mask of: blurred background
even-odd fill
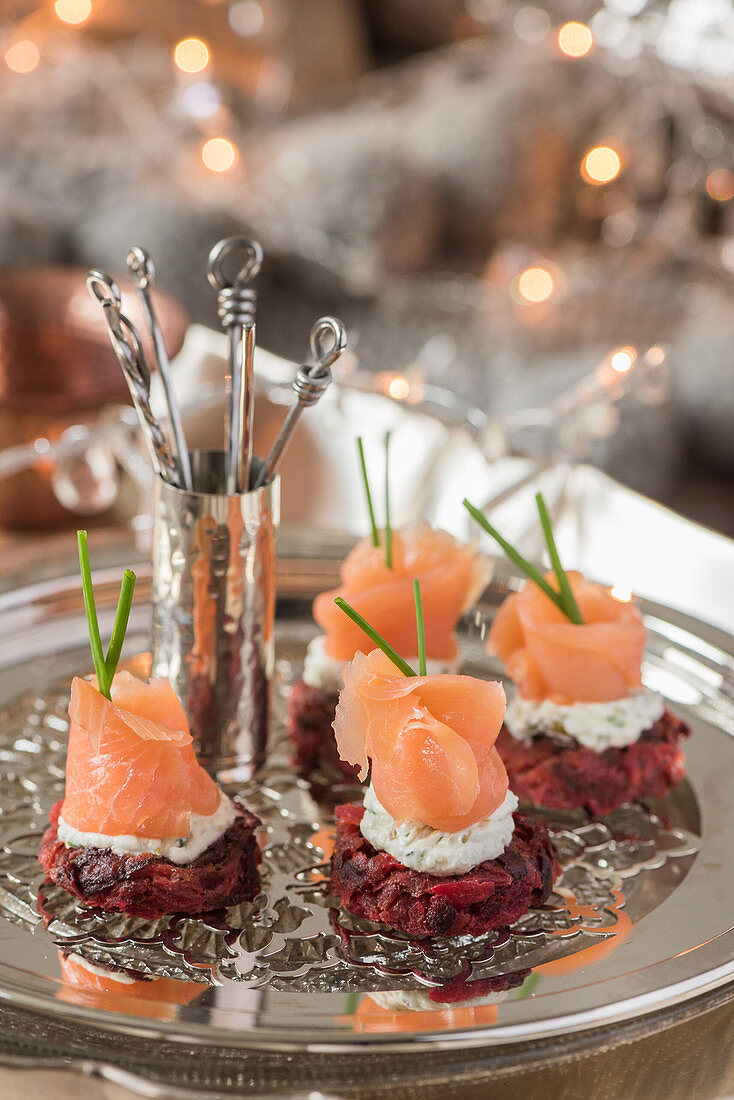
[[[734,157],[734,6],[730,0],[555,0],[538,4],[498,0],[14,0],[4,0],[0,34],[0,475],[22,468],[31,444],[36,478],[47,464],[54,495],[36,499],[23,473],[0,479],[0,522],[13,526],[52,524],[71,511],[103,514],[118,496],[113,464],[135,462],[118,407],[126,392],[96,307],[84,290],[83,272],[89,265],[120,272],[130,245],[143,244],[155,257],[171,353],[181,348],[189,321],[217,329],[215,296],[206,283],[206,256],[215,240],[232,232],[253,234],[267,251],[259,282],[258,343],[279,356],[302,362],[313,317],[335,312],[351,331],[343,381],[419,405],[433,395],[447,416],[479,423],[485,454],[514,432],[512,450],[534,457],[552,452],[598,465],[622,482],[728,534],[734,534]],[[85,444],[83,466],[59,471],[50,458],[55,440],[92,424],[121,438],[117,452]],[[585,401],[590,386],[606,400]]]

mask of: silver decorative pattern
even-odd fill
[[[199,919],[170,917],[151,922],[86,909],[59,887],[42,884],[39,902],[50,934],[57,947],[83,954],[92,961],[131,968],[137,971],[204,983],[215,980],[290,991],[391,989],[439,986],[469,971],[473,980],[509,974],[573,954],[620,933],[629,906],[638,920],[649,906],[646,877],[671,860],[684,868],[697,851],[697,839],[687,830],[638,805],[625,807],[603,821],[589,821],[583,813],[560,815],[550,821],[564,871],[546,907],[523,916],[508,934],[465,937],[425,944],[342,913],[337,925],[326,886],[329,822],[310,797],[308,784],[294,775],[287,762],[287,746],[282,736],[272,749],[270,765],[235,793],[262,818],[267,838],[264,848],[261,894],[253,901]],[[35,904],[41,876],[34,856],[48,805],[62,795],[66,694],[53,692],[44,698],[22,698],[0,712],[3,754],[10,765],[1,790],[0,914],[33,930],[41,920]],[[651,905],[658,906],[668,896],[657,888]]]

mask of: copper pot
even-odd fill
[[[86,269],[66,266],[12,268],[0,272],[0,448],[30,442],[40,436],[56,440],[69,425],[94,421],[105,406],[129,401],[127,386],[109,342],[101,307],[90,296],[85,285]],[[51,470],[41,461],[34,469],[0,480],[0,524],[11,527],[36,527],[57,524],[70,518],[51,489]],[[170,355],[175,355],[181,348],[190,317],[178,301],[164,292],[154,291],[154,302]],[[152,350],[145,334],[142,315],[131,282],[120,278],[124,311],[143,334],[146,353],[152,361]]]

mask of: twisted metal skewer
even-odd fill
[[[121,311],[121,297],[118,285],[112,277],[97,269],[91,269],[88,273],[86,283],[91,295],[102,305],[113,349],[123,370],[154,469],[161,479],[176,487],[181,487],[179,469],[165,435],[150,406],[150,372],[143,352],[139,334],[132,323]]]
[[[341,355],[347,346],[346,331],[341,321],[334,317],[326,316],[315,322],[310,335],[310,344],[314,365],[304,365],[299,368],[291,387],[298,401],[290,410],[268,457],[255,487],[259,488],[269,483],[274,477],[290,440],[304,409],[316,405],[332,380],[331,367]]]
[[[134,280],[155,352],[156,359],[164,390],[168,415],[173,437],[173,450],[180,469],[180,480],[184,488],[191,491],[192,483],[190,459],[179,408],[172,382],[170,362],[160,326],[154,311],[150,290],[155,281],[155,269],[152,259],[146,250],[138,246],[133,246],[126,259],[127,267]]]
[[[208,280],[217,292],[218,316],[223,327],[228,330],[230,345],[230,363],[228,415],[225,424],[225,462],[226,492],[230,495],[249,490],[252,457],[254,397],[253,381],[257,293],[251,284],[259,272],[263,258],[262,247],[256,242],[240,235],[220,240],[210,252],[208,263]],[[233,281],[228,280],[224,271],[224,260],[235,252],[242,252],[245,258]]]

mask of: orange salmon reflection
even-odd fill
[[[216,530],[216,521],[212,515],[202,516],[197,522],[195,548],[197,556],[191,567],[193,583],[193,622],[194,644],[190,655],[192,674],[211,677],[216,635],[217,603],[212,592],[211,561],[213,543]]]
[[[498,1005],[507,995],[509,990],[521,986],[530,971],[523,970],[491,978],[468,980],[467,975],[471,968],[467,967],[465,971],[441,986],[429,989],[381,991],[362,996],[353,1015],[337,1017],[338,1023],[360,1033],[421,1032],[462,1029],[496,1024],[498,1017]]]
[[[425,991],[409,991],[363,994],[354,1014],[336,1017],[337,1023],[359,1033],[381,1034],[427,1032],[496,1025],[499,1014],[499,1003],[507,995],[502,992],[495,993],[490,1004],[489,998],[478,996],[473,1004],[468,1000],[442,1004],[438,1000],[442,991],[435,990],[432,997]],[[613,890],[614,901],[609,910],[616,920],[604,928],[605,938],[570,955],[535,966],[530,970],[507,976],[507,988],[511,988],[530,976],[529,992],[534,976],[569,974],[597,964],[608,958],[628,937],[634,924],[622,908],[626,898],[621,890]],[[582,923],[596,915],[596,910],[569,900],[569,915],[581,918]],[[472,982],[466,982],[466,990],[471,991]],[[481,980],[476,980],[476,985],[482,984]]]
[[[618,889],[613,891],[615,901],[609,911],[615,916],[615,923],[604,927],[605,938],[571,955],[541,964],[533,968],[533,974],[568,974],[600,962],[612,954],[627,938],[634,925],[622,907],[625,901],[624,893]],[[574,903],[569,905],[570,916],[593,917],[596,912],[593,908]]]
[[[117,970],[92,962],[77,954],[65,954],[60,949],[58,953],[62,982],[56,998],[70,1004],[103,1009],[129,1015],[164,1021],[176,1020],[178,1006],[188,1005],[209,988],[205,983],[178,980],[163,976],[134,978],[132,971]]]
[[[381,1033],[422,1032],[463,1029],[482,1025],[486,1026],[496,1024],[498,1016],[498,1004],[457,1005],[437,1007],[435,1002],[425,1001],[431,1008],[427,1010],[422,1007],[398,1009],[378,1000],[381,994],[363,995],[354,1015],[338,1017],[338,1021],[359,1033],[377,1034]]]

